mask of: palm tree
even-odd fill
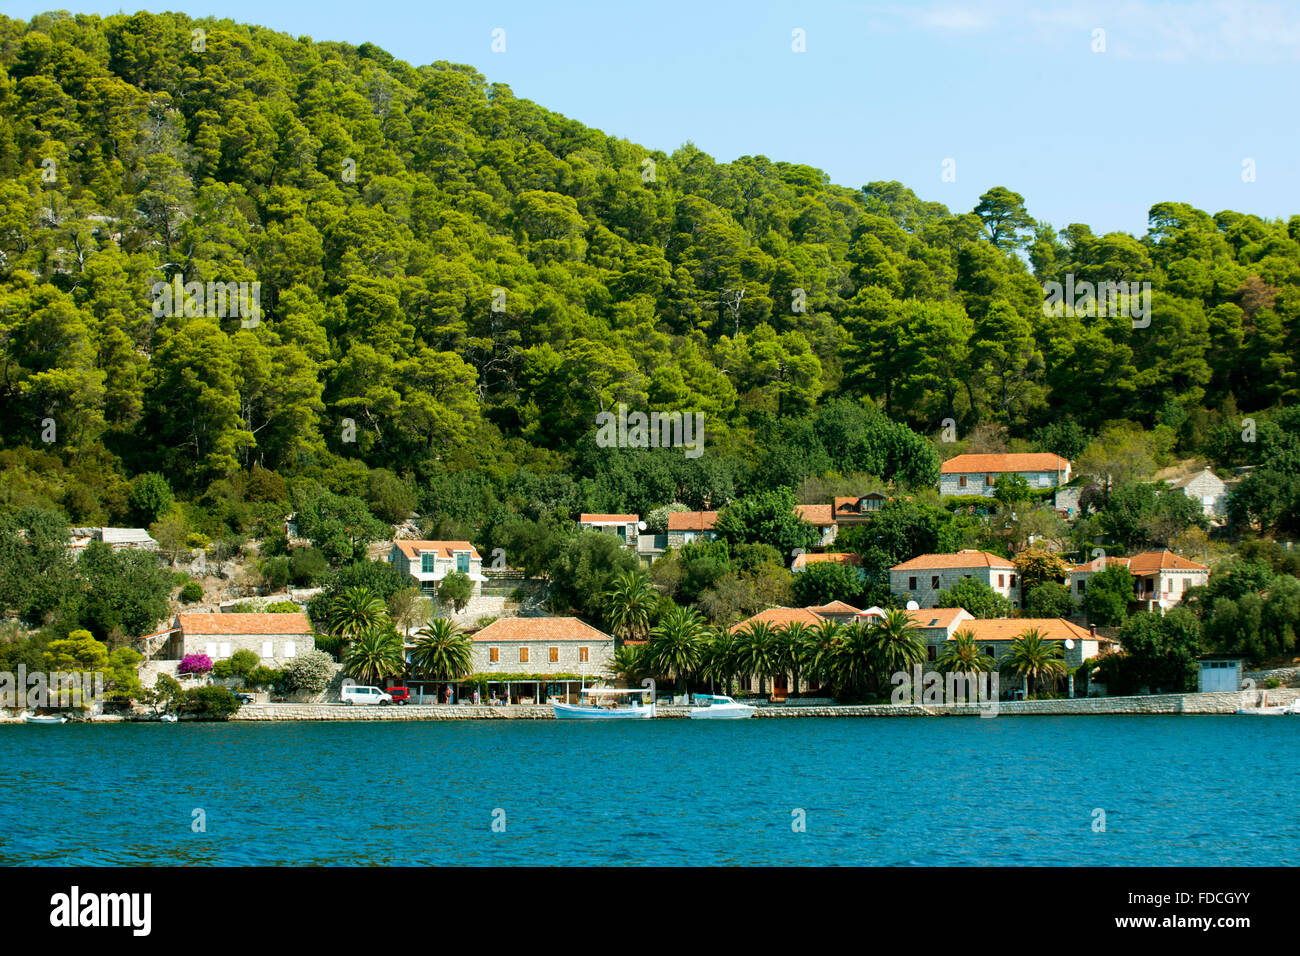
[[[977,647],[975,634],[970,629],[962,629],[953,635],[952,640],[946,644],[944,651],[937,660],[937,668],[942,673],[986,673],[996,669],[996,661],[984,653]]]
[[[707,645],[701,670],[701,677],[708,679],[710,683],[710,691],[712,692],[714,682],[722,683],[725,694],[730,695],[732,680],[736,672],[736,656],[737,646],[735,638],[728,630],[723,629],[714,631]]]
[[[943,653],[939,656],[936,665],[940,672],[946,674],[978,674],[996,671],[997,664],[995,660],[981,651],[977,645],[975,634],[967,628],[957,632],[945,646]],[[972,700],[970,694],[976,693],[972,686],[967,692],[968,700]]]
[[[900,609],[889,609],[882,620],[868,631],[874,648],[875,670],[877,677],[877,687],[884,687],[888,685],[893,674],[904,671],[925,659],[925,645],[919,634],[919,628],[908,612]]]
[[[806,632],[806,642],[801,652],[801,673],[808,683],[820,686],[833,683],[832,665],[835,647],[841,631],[841,624],[827,617]]]
[[[640,572],[624,572],[617,577],[612,588],[605,595],[607,603],[606,620],[615,636],[623,640],[644,639],[649,631],[651,613],[660,600],[659,595]]]
[[[471,670],[473,661],[472,642],[468,635],[462,633],[454,622],[445,618],[437,618],[416,633],[417,638],[412,654],[412,662],[420,676],[437,681],[454,681],[466,676]]]
[[[370,588],[355,586],[346,589],[333,599],[327,613],[327,623],[330,633],[343,639],[343,643],[354,640],[361,634],[378,628],[387,618],[387,609],[385,604]]]
[[[1012,642],[1011,650],[1002,662],[1002,671],[1016,675],[1023,683],[1027,697],[1043,682],[1053,686],[1065,674],[1066,668],[1061,643],[1047,640],[1038,628],[1029,628]]]
[[[684,691],[687,674],[697,673],[704,658],[709,627],[696,609],[673,604],[661,617],[658,623],[650,632],[650,639],[647,647],[649,667],[658,673],[675,676],[679,691]]]
[[[786,624],[780,633],[780,646],[783,666],[782,670],[789,672],[792,678],[791,693],[797,695],[799,688],[799,681],[802,670],[806,648],[811,639],[812,628],[803,622],[796,621]]]
[[[405,654],[402,638],[389,628],[375,627],[356,636],[344,662],[344,673],[368,685],[377,684],[385,678],[401,674],[405,668]]]
[[[625,683],[630,686],[635,686],[645,673],[645,645],[622,645],[614,650],[612,658],[607,668],[610,676]]]
[[[736,637],[736,668],[739,675],[756,675],[759,679],[759,695],[766,695],[766,678],[778,672],[781,664],[781,653],[776,632],[770,624],[764,621],[756,621],[747,625],[739,631]]]
[[[879,657],[876,640],[870,629],[855,621],[841,628],[836,635],[829,654],[828,671],[837,696],[854,697],[863,697],[871,687],[876,674]]]

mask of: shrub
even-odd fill
[[[213,663],[207,654],[196,653],[185,656],[178,667],[178,673],[185,674],[205,674],[211,671],[213,667]]]
[[[263,610],[267,613],[298,613],[304,609],[295,602],[289,601],[281,601],[268,604]]]
[[[498,620],[498,616],[494,615],[484,616],[477,619],[476,626],[481,629]]]
[[[259,665],[244,676],[244,682],[247,687],[256,688],[267,688],[282,683],[284,671]]]
[[[199,720],[225,720],[239,709],[240,703],[229,688],[219,685],[210,685],[186,690],[181,703],[181,711],[195,715]]]
[[[155,713],[160,713],[178,708],[184,697],[184,690],[178,680],[166,674],[159,674],[155,682],[154,687],[145,693],[145,701],[154,708]]]
[[[180,600],[185,603],[195,603],[203,599],[203,590],[200,584],[191,580],[183,586],[180,591]]]
[[[284,668],[281,686],[290,691],[300,690],[315,693],[325,689],[334,675],[334,660],[330,655],[319,650],[315,650],[307,654],[298,657]]]
[[[342,646],[342,638],[336,635],[322,634],[317,634],[314,639],[315,649],[329,655],[337,661],[341,652]]]
[[[259,572],[263,587],[269,592],[273,593],[284,589],[291,579],[291,563],[289,557],[268,557],[259,564]]]
[[[252,650],[242,649],[233,654],[229,660],[231,671],[233,675],[245,678],[256,668],[260,665],[260,658]]]

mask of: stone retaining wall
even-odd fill
[[[999,702],[996,716],[1069,715],[1217,714],[1233,714],[1242,706],[1273,705],[1286,705],[1300,697],[1300,689],[1276,689],[1265,692],[1194,693],[1121,697]],[[554,719],[550,705],[513,705],[498,707],[483,705],[434,705],[352,706],[336,704],[247,704],[231,719],[250,721],[300,720],[443,720],[472,719]],[[756,718],[977,716],[988,710],[978,705],[876,705],[758,707]],[[687,718],[687,707],[658,705],[658,718]]]

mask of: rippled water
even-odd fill
[[[7,771],[0,778],[0,864],[85,865],[188,864],[464,864],[1227,865],[1300,864],[1300,814],[1296,812],[1294,754],[1300,719],[1181,716],[1175,717],[1089,717],[600,722],[500,721],[0,726]],[[1093,832],[1096,808],[1105,812],[1105,832]],[[206,832],[193,832],[196,809],[206,816]],[[794,831],[801,809],[806,831]]]

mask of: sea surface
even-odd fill
[[[616,722],[478,721],[0,726],[0,865],[797,865],[976,866],[999,865],[1300,865],[1300,815],[1296,803],[1298,718],[1241,716],[1005,717],[993,718],[755,719],[730,722],[666,720]]]

